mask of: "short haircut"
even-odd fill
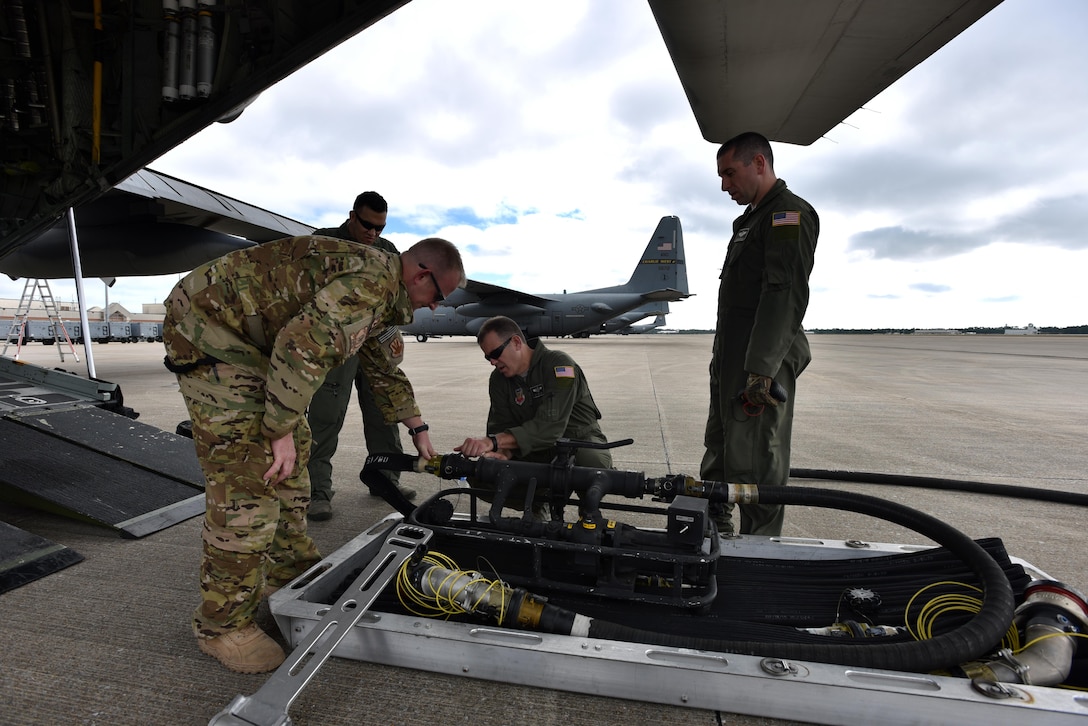
[[[364,207],[368,208],[377,213],[388,213],[388,205],[385,199],[378,193],[374,191],[365,191],[356,197],[353,210],[360,210]]]
[[[500,339],[507,339],[516,335],[525,340],[524,334],[517,323],[513,320],[505,316],[495,316],[484,322],[477,334],[478,345],[488,333],[495,333]]]
[[[753,132],[744,132],[727,141],[719,148],[716,158],[720,158],[732,149],[735,158],[747,166],[751,162],[756,154],[763,154],[769,165],[773,170],[773,153],[768,139],[759,133]]]
[[[413,245],[408,250],[410,257],[414,258],[413,263],[422,263],[429,269],[439,274],[443,274],[448,271],[457,271],[460,275],[458,287],[463,287],[466,282],[462,259],[458,249],[450,242],[442,238],[433,237],[423,239]]]

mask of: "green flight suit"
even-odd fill
[[[311,401],[307,414],[313,440],[308,466],[312,498],[330,500],[335,492],[332,486],[332,459],[337,449],[339,435],[344,423],[350,402],[353,381],[362,417],[364,438],[368,453],[399,453],[403,451],[398,422],[388,423],[378,407],[365,370],[360,366],[358,357],[351,357],[345,364],[330,371]],[[390,329],[383,343],[389,350],[390,355],[399,362],[403,352],[403,340],[398,329]],[[313,234],[353,241],[346,221],[338,228],[317,229]],[[373,246],[392,254],[399,254],[397,248],[387,239],[378,236]],[[384,471],[385,475],[395,484],[399,483],[400,472]]]
[[[809,276],[812,270],[819,231],[819,218],[810,204],[788,190],[784,181],[778,180],[754,210],[750,207],[735,221],[721,276],[718,306],[718,317],[710,369],[710,407],[704,440],[706,448],[699,474],[705,480],[773,486],[786,485],[789,477],[791,432],[797,377],[811,360],[810,349],[801,324],[809,301]],[[737,397],[746,385],[748,372],[772,377],[786,390],[789,399],[775,407],[766,406],[760,415],[748,416]],[[741,534],[781,535],[783,512],[781,505],[741,504]],[[712,505],[712,512],[723,533],[732,533],[731,506]]]
[[[216,637],[251,623],[265,585],[282,586],[321,558],[307,531],[306,514],[310,498],[307,462],[311,435],[303,412],[328,371],[360,353],[381,407],[391,421],[419,415],[409,381],[382,349],[378,338],[386,329],[412,320],[413,307],[402,279],[400,258],[360,244],[322,237],[303,236],[275,241],[233,252],[195,269],[173,288],[167,299],[163,335],[168,369],[175,372],[192,421],[194,444],[207,483],[200,585],[202,600],[192,624],[198,637]],[[262,479],[273,460],[269,440],[293,434],[298,458],[293,474],[275,486]]]
[[[556,456],[555,441],[561,438],[606,443],[607,439],[600,428],[601,414],[595,403],[583,372],[570,356],[563,351],[547,349],[539,340],[529,344],[533,351],[529,367],[524,377],[507,378],[495,369],[489,379],[490,408],[487,426],[487,434],[509,433],[515,437],[519,448],[512,458],[523,461],[549,462]],[[575,454],[575,465],[596,468],[613,468],[612,457],[608,450],[581,448]],[[524,492],[515,490],[508,501],[508,506],[524,508]],[[537,501],[547,498],[545,492],[538,492]],[[478,487],[493,489],[489,484]]]

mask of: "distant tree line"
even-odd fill
[[[806,329],[806,333],[814,334],[863,335],[915,334],[917,328],[903,329],[888,328],[868,329],[827,328],[829,329]],[[1055,334],[1088,335],[1088,325],[1066,327],[1037,327],[1039,334]],[[952,333],[987,335],[1003,335],[1006,327],[969,327],[960,329],[946,329]],[[674,332],[681,334],[713,334],[716,330],[710,329],[679,329]],[[646,331],[651,334],[660,334],[658,330]]]
[[[858,334],[862,335],[869,334],[877,335],[896,334],[912,334],[918,329],[894,329],[890,328],[874,329],[855,329],[831,328],[829,329],[810,329],[805,332],[817,334]],[[1039,334],[1055,334],[1088,335],[1088,325],[1066,327],[1037,327]],[[966,334],[991,335],[1003,335],[1006,327],[969,327],[960,329],[947,329],[951,332]]]

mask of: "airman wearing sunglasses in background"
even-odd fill
[[[479,329],[477,340],[486,360],[494,367],[489,383],[490,407],[485,436],[468,438],[456,450],[469,457],[483,456],[535,462],[549,462],[555,457],[555,441],[562,438],[607,443],[599,423],[601,414],[595,403],[582,370],[566,352],[548,349],[538,340],[528,342],[516,322],[503,316],[488,319]],[[580,467],[613,468],[610,451],[582,448],[576,452],[575,463]],[[522,507],[524,503],[511,496],[507,503],[513,507]],[[543,511],[539,503],[534,509]]]
[[[312,431],[313,441],[308,468],[311,484],[311,505],[307,515],[310,520],[321,521],[332,518],[331,500],[334,493],[332,485],[332,459],[337,449],[339,435],[345,420],[354,382],[363,422],[363,433],[368,453],[399,453],[403,451],[398,424],[387,424],[376,403],[370,380],[358,357],[354,356],[343,365],[331,371],[311,402],[307,416]],[[380,236],[387,223],[388,204],[380,194],[374,191],[366,191],[358,195],[348,218],[340,227],[319,229],[313,234],[358,242],[395,255],[400,253],[392,242]],[[398,328],[388,328],[381,342],[387,356],[398,365],[403,358],[404,344]],[[385,471],[385,475],[399,487],[399,472]],[[401,488],[401,492],[410,500],[416,496],[414,490]]]

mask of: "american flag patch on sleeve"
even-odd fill
[[[556,366],[554,370],[556,378],[575,378],[575,372],[573,366]]]
[[[800,218],[799,211],[782,211],[773,213],[772,218],[772,227],[791,225],[800,225]]]

